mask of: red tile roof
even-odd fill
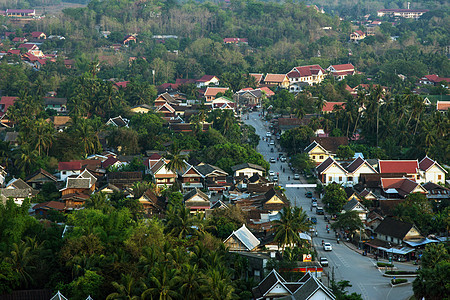
[[[102,164],[102,167],[106,169],[107,168],[111,166],[117,162],[118,161],[119,161],[118,159],[112,156],[108,157]]]
[[[319,74],[319,72],[325,73],[325,70],[319,65],[310,65],[306,66],[302,66],[296,67],[289,73],[288,72],[288,77],[306,77]]]
[[[19,50],[20,48],[24,48],[28,50],[33,50],[38,48],[35,44],[25,43],[18,46]]]
[[[339,72],[340,71],[354,71],[354,66],[351,64],[341,64],[339,65],[332,65],[332,66],[335,70]]]
[[[450,109],[450,101],[437,101],[437,110],[440,111],[446,111]]]
[[[121,81],[123,82],[119,82],[113,83],[118,87],[126,88],[128,83],[131,81]]]
[[[224,93],[229,89],[228,87],[224,88],[220,87],[207,87],[207,88],[204,95],[207,96],[215,96],[219,93]]]
[[[335,105],[340,106],[343,108],[345,107],[345,102],[326,102],[322,109],[322,112],[332,112],[334,109]]]
[[[59,210],[64,210],[65,208],[65,203],[56,201],[50,201],[46,202],[37,204],[33,207],[33,210],[42,209],[46,210],[50,209]]]
[[[203,77],[197,80],[197,82],[206,82],[210,81],[214,78],[218,78],[216,76],[212,75],[204,75]]]
[[[430,75],[427,75],[423,77],[434,83],[438,83],[442,81],[446,81],[446,82],[450,83],[450,78],[445,78],[437,76],[439,75],[434,74]]]
[[[44,35],[44,32],[34,31],[36,32],[32,32],[31,35],[33,38],[39,38],[43,33]]]
[[[419,168],[418,161],[416,160],[379,160],[379,167],[380,173],[400,173],[413,174],[417,173],[417,169]]]
[[[398,193],[399,194],[404,197],[414,191],[414,190],[419,184],[407,178],[381,178],[381,185],[383,189],[383,190],[387,191],[389,189],[396,189]]]
[[[260,83],[263,78],[263,74],[255,73],[250,73],[249,75],[254,77],[256,82],[256,83]]]
[[[11,54],[16,55],[20,55],[21,53],[19,49],[12,49],[8,50],[8,53]]]
[[[82,164],[81,166],[81,161],[72,161],[68,162],[59,162],[58,165],[58,169],[59,171],[66,170],[81,170]]]
[[[267,97],[270,97],[276,94],[269,88],[267,87],[262,87],[258,89],[262,91],[264,92],[265,92],[265,93]]]
[[[15,101],[19,98],[17,97],[12,97],[4,96],[0,98],[0,116],[3,116],[7,111],[10,106],[14,105]]]
[[[268,83],[277,82],[277,83],[281,83],[286,80],[286,75],[284,74],[267,74],[264,80],[264,82]]]

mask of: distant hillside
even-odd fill
[[[376,0],[314,0],[305,2],[310,3],[324,8],[327,13],[338,15],[342,17],[361,17],[367,14],[376,14],[377,10],[386,8],[395,9],[399,8],[403,9],[407,9],[407,1]],[[442,7],[448,7],[448,1],[444,0],[422,0],[419,2],[410,1],[410,9],[436,9]]]

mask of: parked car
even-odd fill
[[[299,174],[294,174],[294,178],[295,180],[299,180],[300,178]]]
[[[278,177],[276,174],[275,176],[273,176],[272,180],[274,181],[272,182],[277,182],[278,181]]]
[[[271,137],[271,133],[269,131],[267,132],[266,133],[266,137]]]
[[[324,211],[323,207],[318,207],[320,206],[316,207],[316,211],[317,215],[324,215]]]
[[[276,159],[274,158],[270,158],[270,163],[275,163],[276,161]]]
[[[309,191],[305,193],[305,196],[308,198],[312,198],[312,192]],[[299,175],[297,174],[294,175],[294,179],[295,179],[295,175]]]
[[[274,176],[275,174],[275,172],[271,170],[269,172],[269,176]]]
[[[320,261],[319,259],[321,265],[323,266],[321,267],[328,267],[328,261],[326,257],[320,257]]]
[[[323,246],[324,251],[332,251],[332,247],[331,243],[324,243]]]

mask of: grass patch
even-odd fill
[[[389,263],[377,262],[377,267],[390,267],[390,268],[394,267],[394,265]]]
[[[402,284],[400,283],[405,283],[409,280],[405,279],[392,279],[391,282],[393,285]]]
[[[385,274],[390,275],[414,275],[418,273],[414,271],[413,271],[386,271]]]

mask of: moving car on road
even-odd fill
[[[323,207],[318,206],[317,208],[316,206],[316,211],[317,215],[323,215],[324,214],[324,210]]]
[[[281,155],[280,160],[281,162],[285,162],[286,161],[286,157],[282,156]]]
[[[324,243],[323,246],[324,251],[332,251],[332,247],[331,243]]]
[[[267,132],[266,133],[266,137],[271,137],[271,133],[269,131]]]
[[[294,179],[296,180],[300,180],[300,178],[299,174],[294,174]]]
[[[316,217],[312,217],[310,218],[311,222],[311,223],[316,224],[317,224],[317,218]]]
[[[271,170],[269,172],[269,176],[274,176],[275,174],[275,172]]]
[[[312,207],[317,207],[318,206],[316,201],[312,202]]]
[[[276,162],[275,158],[270,158],[270,163],[275,163]]]
[[[312,192],[309,191],[305,193],[305,196],[308,198],[312,198]],[[295,175],[299,175],[297,174],[294,175],[294,179],[295,179]]]
[[[328,267],[328,261],[326,257],[320,257],[320,261],[319,259],[321,265],[323,266],[321,267]]]
[[[270,145],[275,145],[274,141],[272,139],[270,142]]]

